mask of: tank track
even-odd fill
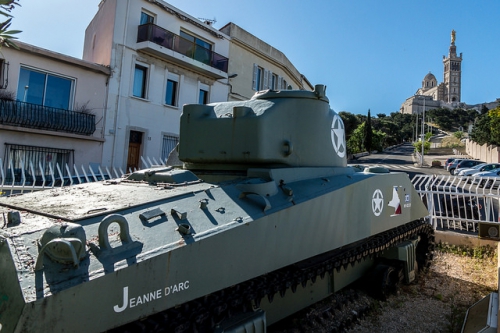
[[[317,303],[290,316],[268,328],[267,332],[278,333],[317,332],[341,333],[346,331],[357,321],[364,318],[375,306],[375,300],[359,289],[349,289],[340,291]]]
[[[277,270],[205,296],[178,306],[122,326],[109,331],[114,333],[121,332],[133,333],[152,332],[158,333],[169,332],[181,333],[194,332],[213,332],[218,324],[236,314],[250,311],[259,306],[261,300],[266,296],[270,303],[276,295],[284,296],[286,292],[295,292],[299,285],[305,287],[309,279],[314,283],[318,277],[323,278],[326,273],[333,274],[334,269],[338,271],[364,259],[376,256],[380,252],[403,241],[420,237],[416,251],[419,270],[427,269],[430,265],[433,258],[434,242],[434,231],[431,225],[427,223],[422,219],[408,223],[349,245]]]

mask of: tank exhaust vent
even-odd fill
[[[318,99],[321,99],[326,97],[326,85],[318,84],[316,86],[315,84],[314,92]]]
[[[254,111],[250,108],[245,106],[235,106],[233,109],[233,118],[242,117],[243,117],[253,112]]]

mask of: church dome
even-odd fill
[[[430,72],[424,77],[424,81],[436,80],[435,76]]]
[[[424,77],[424,78],[422,82],[422,88],[423,90],[427,90],[433,88],[437,86],[437,80],[435,76],[430,72]]]

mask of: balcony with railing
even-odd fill
[[[138,26],[137,48],[146,52],[152,53],[156,55],[169,60],[201,71],[217,79],[227,77],[228,63],[228,58],[221,55],[160,27],[151,23]]]
[[[92,135],[96,129],[95,120],[95,115],[83,112],[79,112],[49,107],[17,101],[4,100],[0,100],[0,124],[14,126],[29,128],[63,132],[82,135]]]

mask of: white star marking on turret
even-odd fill
[[[342,158],[346,156],[346,152],[345,133],[343,121],[342,121],[341,117],[335,114],[333,118],[331,129],[331,136],[332,144],[338,156]]]
[[[373,193],[372,200],[372,210],[375,216],[379,216],[382,212],[383,208],[383,196],[382,192],[378,189]]]

